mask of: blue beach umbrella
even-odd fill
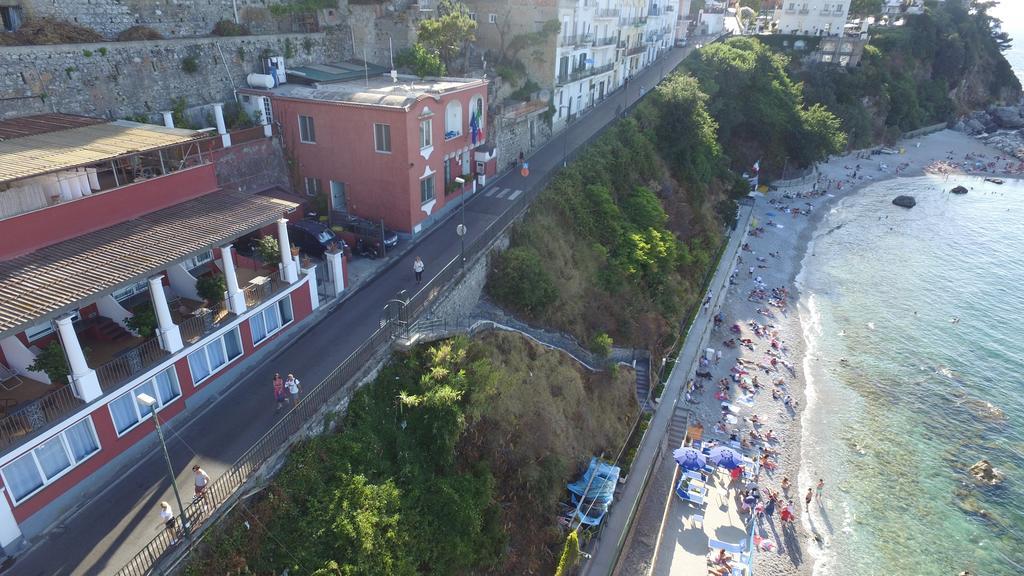
[[[715,464],[731,470],[741,465],[742,457],[738,452],[727,446],[716,446],[711,451],[709,455],[709,460]]]
[[[697,470],[702,469],[706,461],[704,454],[692,447],[684,447],[678,449],[673,452],[673,456],[675,460],[683,469],[690,470]]]

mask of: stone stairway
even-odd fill
[[[650,397],[651,391],[650,366],[650,358],[641,358],[635,363],[636,385],[637,399],[639,403],[644,409],[645,412],[653,412],[654,408],[653,401]]]
[[[673,414],[669,425],[668,436],[668,445],[670,450],[674,450],[681,445],[686,432],[687,418],[687,410],[681,407],[677,407]]]

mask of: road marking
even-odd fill
[[[494,195],[494,193],[499,189],[495,187],[492,187],[486,191],[484,195],[488,197],[490,197]]]
[[[496,196],[499,198],[503,198],[512,190],[510,189],[504,189]]]
[[[516,189],[514,193],[511,194],[508,198],[509,201],[513,201],[517,199],[523,192],[524,191],[520,189]]]

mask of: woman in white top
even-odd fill
[[[171,545],[175,545],[177,541],[176,519],[169,503],[163,500],[160,504],[160,509],[159,514],[166,530],[171,534]]]
[[[300,382],[293,374],[289,374],[285,382],[285,386],[291,397],[291,400],[293,405],[297,402],[300,391]]]

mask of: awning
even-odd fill
[[[66,169],[108,161],[123,155],[155,150],[208,137],[208,133],[119,120],[114,122],[72,128],[51,132],[34,134],[0,141],[0,183]]]
[[[296,205],[283,200],[231,191],[218,191],[103,229],[43,248],[32,253],[0,263],[0,338],[4,337],[127,285],[140,281],[174,264],[275,222]]]

